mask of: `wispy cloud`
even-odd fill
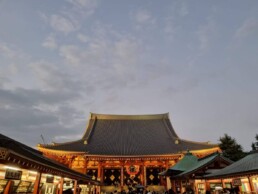
[[[2,56],[6,58],[13,59],[27,60],[31,57],[30,56],[14,45],[7,44],[3,42],[0,42],[0,56]]]
[[[80,32],[77,36],[77,37],[80,41],[85,43],[89,42],[89,37],[88,36],[81,33]]]
[[[95,11],[99,4],[99,1],[97,0],[65,0],[70,3],[75,7],[72,8],[74,12],[83,16],[89,16],[93,14],[94,14]]]
[[[199,49],[203,51],[208,50],[211,45],[211,41],[212,41],[215,34],[216,34],[217,30],[215,23],[212,19],[208,19],[207,23],[205,24],[200,26],[198,31],[197,32],[198,38],[200,42],[200,44]]]
[[[75,20],[73,20],[73,21],[60,15],[54,14],[55,15],[51,15],[50,19],[49,17],[49,22],[52,28],[57,31],[62,32],[66,34],[71,33],[69,32],[77,31],[80,27],[77,21]]]
[[[42,46],[53,50],[57,48],[58,46],[56,42],[56,40],[53,34],[50,34],[44,41],[42,44]]]
[[[130,14],[133,21],[136,29],[143,29],[144,25],[145,27],[148,26],[152,26],[156,23],[156,19],[154,17],[151,13],[151,12],[145,9],[140,9],[134,12],[130,12],[132,13]]]
[[[183,17],[188,15],[189,13],[188,7],[185,1],[181,1],[181,4],[178,14]]]
[[[253,34],[257,34],[258,32],[258,19],[254,18],[249,18],[247,19],[246,19],[240,27],[236,30],[235,37],[238,38],[244,38],[248,36]]]
[[[139,10],[135,13],[135,17],[134,18],[137,23],[142,24],[151,22],[151,23],[155,21],[153,20],[150,12],[146,10]]]
[[[173,16],[170,16],[165,19],[165,23],[164,32],[166,36],[169,39],[167,40],[173,41],[175,37],[176,34],[180,28],[180,26],[176,25],[175,20]]]

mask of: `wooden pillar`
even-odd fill
[[[101,175],[101,166],[99,161],[98,166],[98,172],[97,179],[100,179]]]
[[[102,184],[103,182],[104,184],[104,169],[105,165],[102,165],[101,170],[101,180],[100,178]]]
[[[146,174],[146,167],[147,166],[143,165],[143,174],[144,180],[143,185],[146,186],[147,186],[147,182],[146,179],[147,181]]]
[[[41,178],[41,173],[39,172],[38,171],[34,185],[33,194],[38,194],[39,192],[39,191],[40,187],[39,189]]]
[[[254,188],[251,177],[249,175],[248,178],[249,183],[251,191],[252,192],[256,192],[254,189]]]
[[[121,189],[122,191],[124,184],[124,163],[122,163],[121,168],[121,176],[120,174],[121,180],[120,181]]]
[[[209,181],[205,180],[205,189],[206,191],[210,191],[210,185]]]
[[[77,192],[77,180],[74,180],[74,189],[73,194],[76,194]]]
[[[176,192],[176,183],[174,179],[170,179],[172,186],[171,186],[174,192]]]
[[[144,176],[144,164],[141,164],[140,167],[141,174],[140,175],[141,184],[144,185],[144,179],[145,181]]]
[[[7,194],[11,193],[11,189],[13,184],[13,181],[11,180],[9,180],[4,190],[3,194]]]
[[[61,177],[60,184],[59,194],[62,194],[63,193],[63,189],[64,179],[65,178]]]
[[[221,181],[222,188],[225,188],[224,182],[222,178]]]
[[[87,173],[87,168],[88,162],[88,158],[86,156],[84,166],[84,171],[86,175]]]
[[[97,180],[99,180],[102,184],[103,180],[103,166],[101,161],[99,161],[98,164],[98,171]]]
[[[172,185],[170,179],[167,178],[167,176],[165,176],[166,180],[165,183],[166,181],[166,187],[165,185],[166,190],[170,189],[169,186],[169,184],[172,189]],[[169,166],[168,167],[169,161],[167,160],[165,160],[165,169],[168,170]],[[170,183],[167,182],[170,181]]]

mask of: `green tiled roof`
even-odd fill
[[[248,155],[242,159],[218,171],[211,174],[205,176],[205,178],[219,178],[228,177],[239,176],[243,176],[251,174],[258,174],[258,153],[257,151]]]
[[[187,170],[188,169],[194,166],[198,163],[198,158],[191,153],[189,151],[178,163],[173,166],[174,167],[169,168],[169,170],[174,171],[182,171],[182,172]]]
[[[220,153],[214,153],[203,158],[198,159],[197,157],[188,152],[176,165],[170,168],[166,171],[163,172],[159,175],[170,176],[172,177],[170,178],[180,178],[190,175],[194,173],[200,169],[204,168],[211,164],[215,161],[218,160],[223,160],[227,163],[229,164],[233,162],[223,156],[222,157]]]
[[[188,175],[205,166],[206,166],[216,159],[216,158],[221,155],[218,153],[214,153],[210,155],[205,157],[198,160],[190,166],[183,172],[177,175],[176,177],[180,177]]]

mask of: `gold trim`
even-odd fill
[[[169,119],[169,113],[158,114],[140,115],[122,115],[104,114],[90,113],[90,119],[95,119],[112,120],[144,120],[161,119]]]
[[[49,149],[42,147],[38,146],[38,150],[44,153],[48,153],[46,152],[50,153],[59,154],[75,154],[82,155],[80,154],[85,154],[88,152],[80,152],[76,151],[78,152],[70,151],[65,151],[57,150]]]
[[[39,150],[43,152],[44,153],[50,153],[58,155],[61,154],[72,154],[85,155],[85,157],[105,158],[115,158],[113,159],[121,158],[119,159],[123,158],[142,159],[148,158],[151,159],[155,158],[172,157],[177,157],[188,152],[187,150],[179,153],[164,154],[154,155],[125,155],[121,156],[117,155],[118,156],[110,155],[96,155],[94,154],[92,155],[86,152],[82,152],[64,151],[56,150],[39,147]],[[220,148],[218,147],[213,147],[215,148],[210,148],[199,150],[189,150],[190,152],[194,154],[209,153],[213,153],[219,151],[220,153]]]

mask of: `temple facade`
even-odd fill
[[[88,175],[91,175],[93,179],[101,181],[101,187],[102,191],[110,191],[142,187],[158,191],[164,190],[171,187],[169,179],[159,175],[162,172],[170,167],[174,166],[177,162],[183,158],[185,153],[189,151],[197,157],[203,157],[218,151],[220,151],[218,145],[207,142],[197,142],[181,139],[176,133],[170,121],[168,113],[151,115],[111,115],[91,113],[87,125],[85,132],[81,139],[75,141],[63,143],[39,144],[38,149],[43,152],[46,157],[53,159],[75,170]]]

